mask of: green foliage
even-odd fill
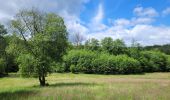
[[[101,41],[102,50],[106,51],[111,54],[112,54],[113,46],[113,39],[110,37],[106,37],[102,40]]]
[[[20,51],[19,56],[22,56],[18,58],[19,60],[20,72],[21,72],[26,76],[31,76],[31,72],[33,74],[37,74],[39,78],[40,84],[41,86],[45,86],[45,78],[48,73],[52,72],[53,68],[51,66],[53,61],[54,62],[58,62],[62,61],[62,56],[66,53],[66,49],[68,44],[67,39],[67,35],[68,35],[67,31],[63,18],[53,13],[43,13],[36,9],[32,9],[30,10],[21,10],[18,14],[17,12],[16,17],[15,19],[11,21],[11,25],[15,33],[19,34],[22,38],[24,45],[24,49],[20,48],[18,48],[22,51],[26,50],[27,53],[21,52]],[[27,64],[26,61],[31,61],[31,62]],[[28,36],[30,37],[28,39],[27,35]],[[33,70],[37,69],[36,70],[36,71]]]
[[[125,55],[118,55],[120,56],[116,56],[115,60],[116,58],[116,66],[118,67],[119,71],[119,73],[124,74],[139,73],[141,73],[141,69],[140,62],[136,60]]]
[[[39,75],[36,73],[38,69],[37,70],[38,62],[35,57],[30,54],[23,54],[19,56],[17,60],[17,61],[19,64],[19,70],[20,68],[19,73],[24,77],[31,77]]]
[[[5,70],[6,64],[4,59],[0,58],[0,76],[4,75],[5,74]]]
[[[66,70],[63,64],[62,63],[58,63],[55,62],[51,63],[51,65],[52,69],[53,67],[52,72],[56,72],[61,73],[65,72]]]
[[[70,68],[70,69],[73,73],[78,72],[89,73],[93,73],[110,74],[125,74],[140,73],[141,71],[140,63],[136,60],[125,55],[114,56],[104,53],[99,53],[90,51],[82,50],[72,50],[64,57],[65,65],[66,68]]]
[[[64,56],[65,69],[68,71],[69,71],[71,65],[75,65],[79,70],[80,71],[87,73],[91,73],[92,66],[90,65],[89,65],[93,60],[96,56],[96,54],[94,52],[85,50],[72,50],[70,51],[69,51],[68,55]]]
[[[126,52],[126,46],[123,40],[117,39],[113,41],[114,40],[110,37],[106,37],[102,40],[101,41],[102,50],[107,52],[111,54],[118,55],[127,53]]]
[[[140,63],[136,60],[125,55],[114,56],[110,56],[107,54],[103,54],[100,56],[96,59],[95,59],[93,63],[95,67],[96,68],[98,73],[111,74],[128,74],[137,73],[141,73],[141,70]]]
[[[149,72],[162,71],[166,71],[166,66],[167,58],[165,54],[158,51],[143,51],[141,52],[142,56],[140,58],[141,65],[142,65],[144,73],[145,72]]]
[[[94,38],[90,39],[85,42],[85,48],[89,50],[95,51],[99,50],[100,45],[98,40]]]
[[[7,42],[8,40],[8,45],[6,49],[7,53],[10,54],[10,55],[15,57],[16,59],[20,54],[24,53],[27,53],[28,51],[27,52],[26,47],[24,41],[21,39],[20,38],[17,34],[13,34],[11,35],[6,37]]]
[[[78,66],[77,68],[75,65],[71,65],[70,67],[70,71],[73,73],[75,73],[79,72]]]
[[[138,43],[134,40],[132,40],[132,42],[131,47],[128,48],[126,54],[127,52],[127,55],[138,60],[139,60],[139,59],[141,55],[142,48],[139,43]]]
[[[6,51],[7,57],[8,61],[7,59],[8,69],[7,67],[8,72],[17,72],[19,69],[17,59],[18,58],[20,54],[28,53],[28,50],[27,52],[26,47],[23,40],[21,40],[19,36],[17,34],[14,34],[10,35],[5,37],[5,38],[7,42],[8,46],[7,44]]]
[[[166,71],[169,72],[170,72],[170,56],[168,54],[167,59]]]
[[[126,46],[123,40],[117,39],[114,41],[113,42],[113,47],[112,54],[117,55],[121,54],[125,54],[126,50]]]
[[[100,56],[99,56],[95,59],[94,60],[92,63],[94,67],[96,73],[105,74],[110,74],[108,73],[116,74],[117,73],[115,69],[116,69],[115,62],[113,60],[116,60],[114,58],[116,57],[114,56],[110,56],[109,54],[105,53],[101,53]]]
[[[170,55],[170,51],[169,53],[170,49],[170,44],[167,44],[163,45],[159,45],[147,46],[143,48],[146,50],[158,50],[166,54]]]
[[[4,26],[5,25],[1,25],[0,23],[0,76],[6,73],[6,69],[7,65],[6,67],[7,60],[6,62],[7,58],[6,60],[7,57],[5,49],[7,45],[5,38],[6,33],[7,35],[7,31]]]

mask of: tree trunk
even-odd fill
[[[41,86],[45,86],[46,85],[45,80],[45,76],[43,75],[41,76],[39,76],[40,87]]]

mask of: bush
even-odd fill
[[[136,60],[125,55],[113,56],[111,56],[107,54],[102,54],[102,55],[93,61],[93,66],[95,66],[96,70],[97,73],[112,74],[128,74],[137,73],[141,73],[141,69],[139,61]]]
[[[70,70],[70,66],[73,65],[79,69],[78,71],[80,72],[91,73],[92,69],[92,66],[90,65],[93,60],[94,58],[95,60],[96,55],[97,54],[91,51],[83,50],[72,50],[67,54],[69,55],[64,56],[65,69],[68,70]]]
[[[115,67],[113,63],[109,63],[111,59],[108,58],[111,58],[109,54],[105,53],[101,53],[103,54],[99,54],[101,55],[99,56],[95,59],[94,59],[92,63],[94,72],[96,73],[105,74],[112,73],[113,70],[109,68],[113,67],[111,68],[114,68]]]
[[[166,66],[167,60],[167,56],[165,54],[158,51],[145,51],[141,52],[142,56],[140,58],[140,62],[143,68],[143,71],[146,72],[152,72],[163,71],[163,72],[167,70]]]
[[[65,67],[69,67],[71,72],[76,73],[76,72],[91,73],[109,74],[125,74],[140,73],[141,71],[141,69],[139,61],[136,60],[125,55],[121,55],[117,56],[110,55],[106,53],[98,53],[90,51],[80,50],[73,50],[69,52],[67,56],[64,57],[65,65],[68,65]],[[95,55],[98,54],[100,55]]]
[[[78,66],[77,68],[75,65],[71,65],[70,67],[70,71],[73,73],[75,73],[79,72]]]
[[[142,72],[140,64],[141,63],[133,58],[131,58],[125,55],[118,55],[120,56],[116,56],[115,59],[116,63],[115,61],[116,65],[117,68],[119,73],[122,74],[128,74],[137,73],[141,73]]]
[[[61,73],[65,72],[66,69],[65,68],[62,64],[63,63],[58,63],[54,62],[50,65],[52,66],[52,71],[55,72]]]
[[[166,71],[169,72],[170,72],[170,56],[167,56],[167,60]]]

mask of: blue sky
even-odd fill
[[[53,12],[63,17],[69,33],[72,38],[75,33],[79,33],[86,39],[92,38],[96,38],[100,40],[106,37],[111,37],[114,39],[123,39],[127,44],[131,44],[132,39],[134,39],[143,45],[165,44],[170,43],[170,0],[0,0],[0,22],[6,25],[20,9],[27,8],[36,7],[44,11],[49,12]]]
[[[129,19],[133,17],[134,16],[133,9],[137,7],[149,8],[151,7],[157,11],[157,12],[161,14],[163,10],[164,10],[169,7],[170,7],[170,0],[91,0],[91,1],[86,4],[85,3],[86,9],[81,13],[80,18],[83,20],[87,22],[94,16],[95,16],[95,13],[99,4],[101,4],[103,5],[103,9],[105,14],[104,15],[105,18],[103,20],[105,24],[108,24],[108,19],[117,20],[115,19],[121,18],[125,18]],[[164,16],[165,17],[160,16],[155,19],[159,20],[154,24],[158,25],[161,24],[170,25],[170,20],[168,20],[168,17],[170,17],[170,16]]]

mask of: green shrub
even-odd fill
[[[122,55],[114,56],[106,54],[102,54],[102,55],[98,57],[98,58],[93,61],[93,65],[95,66],[96,70],[97,73],[112,74],[128,74],[137,73],[141,73],[141,69],[139,61],[136,60],[125,55]]]
[[[131,58],[125,55],[119,55],[115,57],[116,65],[117,68],[119,73],[122,74],[128,74],[137,73],[141,73],[142,72],[140,64],[141,63],[133,58]]]
[[[70,50],[72,51],[68,52],[68,55],[64,56],[65,69],[69,70],[71,65],[75,65],[77,68],[78,66],[79,72],[91,73],[92,67],[91,65],[90,65],[93,60],[94,58],[95,60],[96,55],[97,54],[91,51],[83,50]]]
[[[73,73],[75,73],[79,72],[78,66],[77,68],[75,65],[71,65],[70,67],[70,71]]]
[[[110,55],[106,53],[101,53],[103,54],[99,54],[101,55],[99,56],[95,59],[94,59],[92,63],[94,72],[96,73],[105,74],[111,73],[111,69],[109,69],[113,66],[109,66],[112,64],[108,62],[110,61],[108,61],[110,57]]]
[[[167,59],[166,71],[169,72],[170,72],[170,56],[168,54]]]
[[[121,55],[117,56],[110,55],[106,53],[98,53],[90,51],[80,50],[72,50],[74,51],[70,51],[67,56],[64,57],[65,65],[68,65],[65,67],[69,67],[71,72],[75,73],[75,72],[92,73],[109,74],[125,74],[140,73],[141,71],[141,69],[139,61],[136,60],[125,55]]]
[[[164,71],[162,72],[166,71],[167,56],[165,54],[158,51],[145,51],[141,52],[142,56],[140,58],[140,62],[143,68],[143,71],[145,72],[149,72]]]

